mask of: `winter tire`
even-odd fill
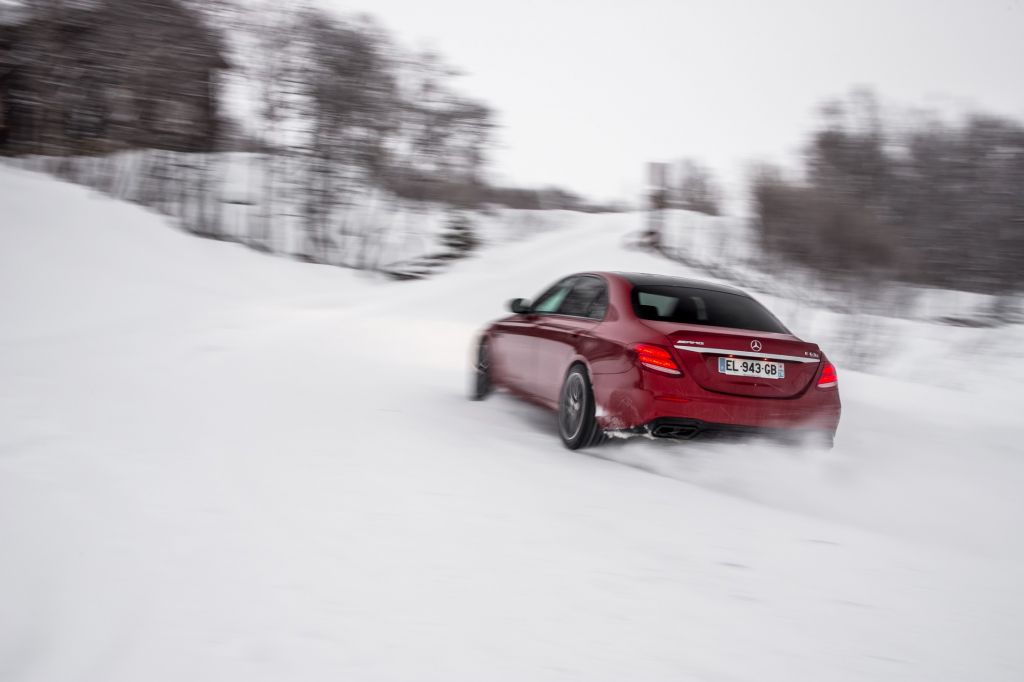
[[[490,355],[489,348],[486,340],[481,340],[477,352],[473,375],[473,383],[471,391],[471,400],[483,400],[490,394],[493,388],[493,384],[491,376]]]
[[[558,416],[559,434],[567,448],[574,450],[597,444],[601,440],[602,434],[596,422],[595,407],[592,388],[585,369],[580,365],[573,365],[567,374],[560,394]]]

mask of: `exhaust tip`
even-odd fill
[[[663,438],[691,439],[697,434],[698,428],[692,425],[677,425],[663,424],[655,427],[652,432],[653,436]]]

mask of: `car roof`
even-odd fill
[[[749,297],[749,294],[738,288],[697,279],[686,278],[647,273],[623,272],[610,272],[610,274],[623,278],[635,286],[678,286],[741,295]]]

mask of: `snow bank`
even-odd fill
[[[300,181],[307,172],[304,159],[280,155],[269,160],[263,154],[241,153],[192,154],[149,149],[119,152],[104,156],[76,157],[31,156],[3,159],[3,163],[16,168],[43,171],[123,200],[140,204],[175,220],[182,229],[288,256],[306,256],[310,250],[303,224],[305,187]],[[330,248],[326,263],[369,270],[382,268],[445,251],[440,239],[452,216],[452,209],[440,203],[406,200],[353,180],[336,196],[327,219]],[[498,242],[521,239],[572,221],[576,215],[566,211],[528,211],[495,207],[479,211],[464,211],[482,242]]]

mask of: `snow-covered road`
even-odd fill
[[[717,446],[638,441],[617,442],[585,454],[563,450],[549,414],[501,395],[480,404],[465,400],[467,358],[476,330],[514,296],[529,296],[560,274],[580,269],[683,270],[658,258],[620,249],[630,216],[580,216],[566,228],[525,241],[495,245],[440,277],[420,283],[389,283],[337,269],[295,263],[178,233],[156,216],[41,176],[0,169],[0,681],[514,680],[1019,680],[1024,678],[1024,497],[1019,355],[1009,356],[1010,376],[956,389],[840,370],[845,416],[834,453],[783,451],[767,445]],[[947,372],[961,371],[971,358],[944,355],[931,337],[921,344]],[[1008,354],[1022,335],[1011,328],[996,345]]]

